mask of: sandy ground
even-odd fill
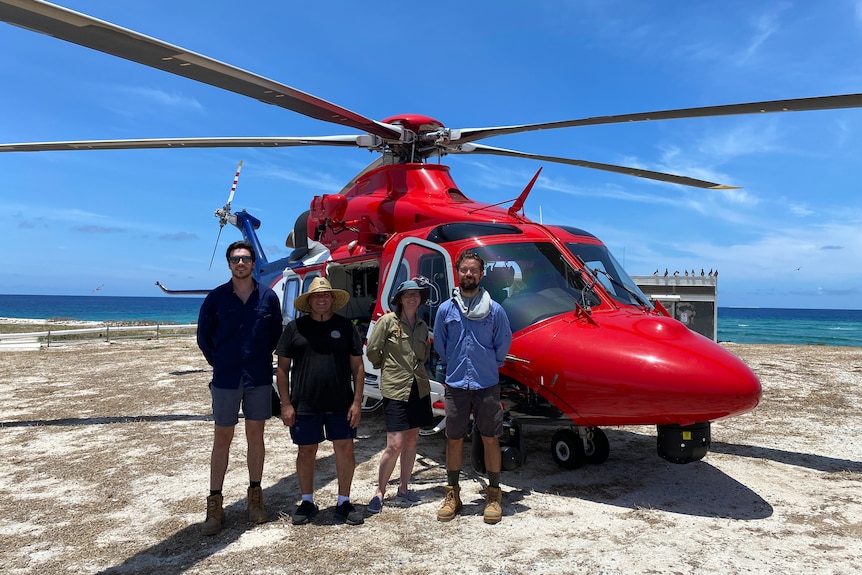
[[[552,429],[528,428],[529,457],[524,467],[503,474],[504,521],[495,526],[485,525],[481,517],[485,479],[470,472],[462,480],[464,513],[448,525],[435,521],[445,482],[443,438],[421,437],[414,486],[425,502],[410,510],[389,506],[356,528],[334,523],[335,481],[332,451],[324,444],[318,457],[316,497],[323,510],[313,525],[292,526],[288,517],[298,498],[293,446],[279,419],[268,422],[265,499],[272,521],[259,527],[248,524],[245,515],[244,435],[239,425],[225,488],[226,528],[214,537],[201,536],[212,429],[207,388],[209,370],[189,336],[153,341],[88,342],[42,350],[0,353],[0,387],[5,404],[0,422],[0,571],[5,574],[134,573],[448,573],[513,575],[531,573],[859,573],[862,563],[862,348],[749,345],[727,347],[749,363],[762,380],[765,397],[755,412],[713,424],[712,450],[702,462],[674,466],[655,456],[655,430],[651,427],[607,428],[612,454],[606,463],[570,471],[559,468],[548,453]],[[352,500],[364,506],[373,492],[379,455],[386,441],[380,414],[368,414],[361,423]]]

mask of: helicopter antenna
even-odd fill
[[[522,210],[528,195],[529,195],[542,170],[541,166],[534,176],[517,199],[509,209],[508,212],[511,217],[516,217],[518,212]]]
[[[231,203],[234,197],[239,177],[243,162],[241,160],[238,165],[227,202],[224,207],[216,211],[215,214],[219,219],[220,226],[209,267],[210,271],[212,266],[222,230],[227,222],[227,218],[230,214],[231,207]]]
[[[508,214],[512,217],[521,219],[518,212],[522,210],[527,197],[541,172],[542,168],[540,168],[522,192],[517,198],[503,200],[496,203],[482,206],[473,210],[468,211],[467,213],[471,214],[510,202],[514,203],[508,210]]]

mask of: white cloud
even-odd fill
[[[175,93],[168,93],[164,91],[142,86],[136,86],[132,87],[121,87],[119,91],[154,103],[163,106],[174,108],[179,108],[187,111],[192,110],[198,111],[203,109],[203,105],[196,99],[185,96]]]

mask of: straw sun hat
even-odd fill
[[[349,300],[350,296],[348,292],[344,290],[332,288],[330,283],[326,278],[320,277],[316,277],[310,285],[307,292],[297,297],[294,301],[294,308],[300,312],[309,313],[313,312],[307,300],[311,295],[319,293],[331,293],[333,297],[332,311],[336,311],[346,305]]]

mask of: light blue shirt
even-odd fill
[[[512,332],[508,318],[502,307],[492,300],[490,313],[482,319],[467,319],[452,298],[440,305],[435,318],[434,331],[434,347],[446,369],[445,384],[454,388],[469,389],[479,389],[492,387],[499,382],[498,370],[503,364],[512,340]]]

